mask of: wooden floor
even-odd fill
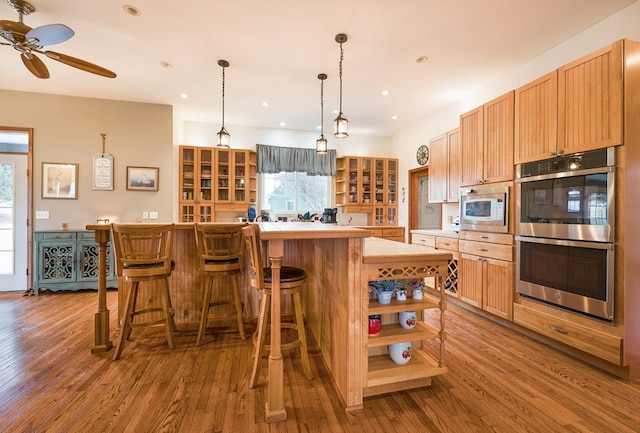
[[[304,380],[298,355],[285,354],[285,403],[289,419],[275,424],[264,423],[264,376],[254,391],[249,388],[251,341],[242,341],[232,327],[211,329],[203,346],[195,348],[196,330],[180,332],[176,337],[177,349],[168,350],[161,330],[134,331],[119,361],[111,361],[111,353],[94,355],[89,352],[93,342],[93,315],[97,308],[95,291],[23,297],[21,293],[0,293],[0,432],[22,433],[121,432],[382,432],[617,432],[640,432],[640,384],[625,382],[453,305],[448,309],[447,375],[435,378],[430,388],[365,399],[364,410],[345,413],[316,349],[310,350],[314,381]],[[114,343],[116,338],[115,318],[117,293],[108,292]]]

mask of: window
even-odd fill
[[[294,213],[311,212],[320,212],[329,207],[330,199],[329,200],[331,176],[308,176],[303,172],[282,172],[274,174],[262,173],[262,201],[262,209],[268,209],[273,212],[290,212]]]

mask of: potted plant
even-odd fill
[[[391,302],[391,298],[394,291],[395,290],[400,287],[400,282],[397,280],[379,280],[375,281],[369,281],[369,290],[374,291],[377,295],[378,302],[381,304],[388,304]]]

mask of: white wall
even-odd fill
[[[559,45],[513,71],[507,71],[490,85],[466,97],[458,102],[435,113],[427,114],[422,121],[392,138],[392,156],[399,158],[400,176],[398,186],[408,188],[408,170],[418,167],[415,157],[416,150],[422,144],[426,144],[430,138],[435,137],[458,126],[460,115],[484,103],[533,80],[561,66],[611,43],[624,38],[640,40],[640,2],[637,2]],[[407,226],[408,222],[408,203],[400,203],[399,216],[399,224]],[[447,221],[443,214],[443,224]],[[450,215],[452,210],[447,208]]]

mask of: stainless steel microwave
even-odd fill
[[[508,232],[509,186],[478,186],[471,188],[461,188],[460,193],[460,229],[465,230],[482,231],[502,233]]]

